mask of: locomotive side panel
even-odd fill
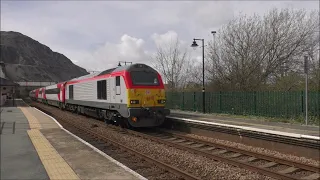
[[[97,96],[97,92],[96,89],[97,89],[95,81],[90,81],[86,82],[78,83],[74,84],[73,89],[73,100],[84,101],[95,101]]]
[[[127,96],[125,84],[123,77],[120,77],[120,91],[116,92],[116,77],[107,77],[109,78],[98,79],[70,84],[66,85],[65,95],[65,99],[66,103],[83,106],[88,107],[92,107],[100,109],[113,110],[117,111],[124,117],[128,117],[127,103]],[[118,88],[119,91],[119,85]]]
[[[112,92],[111,90],[112,97],[113,97],[111,102],[114,103],[116,103],[124,105],[125,108],[127,104],[128,93],[127,95],[127,89],[124,78],[123,76],[115,76],[111,78],[110,79],[110,85],[112,88]]]

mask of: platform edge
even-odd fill
[[[38,108],[33,107],[33,108],[49,117],[58,124],[59,127],[64,130],[64,131],[72,136],[78,140],[94,150],[95,151],[109,160],[122,168],[136,177],[142,180],[147,180],[146,178],[139,174],[123,164],[114,159],[103,152],[82,139],[64,128],[63,127],[55,118],[38,109]]]

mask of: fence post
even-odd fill
[[[255,90],[254,93],[254,113],[256,116],[257,110],[257,98],[256,95],[257,97],[257,93]]]
[[[219,91],[219,111],[221,114],[222,110],[222,100],[221,91]]]
[[[318,114],[318,120],[320,120],[320,83],[319,85],[319,90],[317,95],[318,99],[317,97],[318,101],[318,107],[317,105],[318,108],[316,110]],[[316,122],[318,123],[320,122]],[[319,125],[320,124],[318,124],[318,125]]]
[[[195,106],[196,108],[195,102],[195,98],[196,100],[195,96],[195,92],[193,92],[193,111],[195,111]]]
[[[182,92],[182,110],[184,110],[184,92]]]
[[[305,92],[301,91],[301,105],[302,109],[301,107],[301,112],[304,113],[304,93]]]
[[[209,113],[211,113],[211,107],[212,109],[211,105],[212,97],[212,92],[205,92],[205,93],[209,94],[204,97],[207,97],[208,101],[206,103],[207,108],[206,109],[207,113],[211,114]]]

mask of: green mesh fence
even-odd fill
[[[206,113],[221,113],[241,115],[250,115],[274,117],[289,118],[301,116],[304,116],[305,110],[305,95],[303,91],[298,92],[206,92],[205,99],[206,108]],[[197,111],[202,112],[202,92],[166,92],[167,100],[166,106],[171,109],[177,109],[189,111]],[[320,92],[308,92],[308,114],[311,116],[320,117]]]

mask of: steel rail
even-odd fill
[[[297,162],[287,160],[280,158],[265,155],[261,153],[249,151],[244,150],[228,146],[203,140],[186,136],[184,135],[172,132],[169,132],[165,130],[159,130],[162,132],[174,136],[172,137],[176,137],[188,140],[189,141],[194,141],[194,142],[203,144],[209,146],[217,147],[218,148],[227,150],[233,152],[240,153],[244,155],[252,156],[257,158],[275,162],[281,164],[290,166],[309,171],[317,173],[319,173],[320,169],[320,167],[318,166],[304,164]]]
[[[314,140],[296,139],[292,137],[287,137],[274,134],[268,134],[261,132],[247,131],[243,130],[245,131],[241,131],[241,135],[246,137],[258,139],[275,142],[281,143],[298,146],[315,149],[319,149],[320,147],[319,140]],[[233,135],[239,135],[239,131],[237,129],[230,127],[226,127],[210,125],[204,123],[196,122],[187,122],[182,120],[176,119],[175,118],[175,117],[169,117],[171,118],[167,118],[167,120],[174,122],[183,124],[189,127],[191,127],[201,129],[214,131]]]
[[[88,133],[96,137],[105,141],[110,142],[114,145],[118,147],[127,151],[129,151],[139,156],[143,159],[151,163],[155,164],[160,167],[172,173],[182,177],[187,180],[200,180],[200,178],[196,177],[193,175],[186,172],[180,170],[175,167],[172,166],[162,162],[149,156],[139,152],[131,148],[113,140],[109,138],[99,134],[90,129],[85,127],[78,124],[69,122],[70,121],[62,120],[63,121],[73,127]]]
[[[201,150],[172,142],[150,135],[142,133],[129,130],[131,133],[136,135],[142,137],[153,140],[157,142],[181,149],[187,151],[200,155],[219,161],[239,167],[240,167],[256,172],[263,174],[267,176],[279,179],[286,180],[298,180],[298,178],[293,177],[289,175],[276,172],[270,170],[265,168],[255,166],[245,162],[238,161],[231,159],[222,157],[218,155],[214,154]]]

